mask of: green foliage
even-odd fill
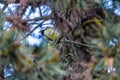
[[[104,62],[102,58],[96,66],[95,65],[94,71],[97,72],[104,70]]]
[[[0,66],[0,79],[11,80],[16,80],[14,79],[23,80],[79,80],[120,80],[120,42],[120,17],[115,15],[113,12],[120,4],[120,0],[113,0],[112,8],[108,9],[105,9],[103,0],[40,0],[42,1],[36,0],[37,1],[31,0],[15,0],[17,1],[12,0],[4,1],[1,0],[0,2],[5,4],[3,8],[0,12],[0,61],[1,59]],[[55,28],[46,28],[42,38],[41,44],[38,46],[29,46],[29,44],[25,42],[25,38],[32,34],[33,31],[40,27],[45,25],[44,22],[50,20],[51,20],[50,26],[51,24]],[[4,11],[10,3],[20,4],[13,10],[9,8],[9,15],[5,16],[2,11]],[[46,13],[40,9],[41,6],[49,6],[51,14],[45,15],[41,13]],[[39,11],[40,16],[36,18],[31,19],[29,16],[36,11],[36,7]],[[6,69],[14,69],[10,76],[4,76],[6,75],[4,71]],[[4,25],[7,20],[11,25]],[[33,24],[37,25],[34,29]],[[30,13],[28,10],[28,7],[30,7]],[[28,15],[25,13],[28,11]]]
[[[66,73],[61,69],[66,66],[64,66],[61,64],[57,62],[59,54],[59,50],[58,52],[57,49],[51,45],[48,45],[48,42],[44,40],[41,43],[43,44],[40,44],[39,48],[36,49],[34,46],[28,46],[28,44],[24,43],[23,44],[21,43],[22,37],[22,32],[17,30],[16,28],[11,28],[7,30],[8,29],[4,30],[3,28],[3,24],[5,23],[4,16],[4,18],[1,18],[1,20],[4,20],[4,21],[1,22],[2,26],[0,26],[0,57],[2,62],[0,62],[0,73],[1,73],[5,70],[3,69],[8,69],[10,71],[8,68],[5,68],[7,65],[8,67],[10,63],[13,66],[10,68],[14,69],[14,71],[13,73],[9,72],[12,76],[5,77],[7,72],[3,72],[5,73],[0,75],[1,77],[3,74],[3,78],[6,80],[17,80],[15,79],[22,80],[52,80],[57,79],[57,80],[62,78]],[[0,15],[1,17],[2,15],[2,14]]]

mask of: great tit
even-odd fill
[[[56,29],[52,27],[49,27],[45,28],[45,29],[40,31],[42,34],[44,36],[49,40],[53,41],[58,39],[59,38],[61,33]]]

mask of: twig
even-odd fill
[[[34,30],[32,30],[26,35],[22,38],[22,40],[29,36],[29,35],[41,25],[45,22],[45,20],[43,21],[34,28],[32,29]]]
[[[37,17],[33,19],[24,20],[24,22],[36,21],[41,20],[46,20],[53,19],[53,16],[52,18],[50,14],[49,16],[43,16]]]
[[[96,48],[96,46],[88,45],[89,44],[85,44],[78,42],[70,41],[66,40],[68,41],[62,41],[59,43],[68,43],[72,44],[81,45],[89,47]]]
[[[42,16],[42,12],[40,7],[38,6],[39,11],[40,15],[41,16]]]

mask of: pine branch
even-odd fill
[[[43,21],[34,28],[33,27],[33,31],[32,29],[28,34],[24,36],[22,40],[23,40],[27,37],[32,33],[45,22],[45,20]]]
[[[60,41],[60,43],[67,43],[71,44],[80,45],[93,48],[96,48],[96,46],[86,44],[78,42],[72,41],[67,41],[69,40],[65,41]]]

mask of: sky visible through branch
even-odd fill
[[[42,24],[44,25],[42,25],[38,28],[30,35],[27,37],[27,41],[28,41],[30,45],[39,45],[41,42],[42,38],[42,34],[39,32],[43,27],[52,26],[50,23],[51,23],[51,20],[47,20],[49,21],[46,21]],[[40,7],[42,11],[42,15],[49,15],[51,12],[50,7],[45,5],[44,5]],[[112,9],[113,7],[113,5],[111,4],[113,4],[112,0],[104,0],[105,3],[104,6],[106,9]],[[39,17],[40,16],[39,12],[39,8],[36,8],[33,13],[28,16],[31,20],[32,19],[36,17]],[[9,68],[9,69],[8,71],[8,67],[7,69],[4,69],[5,75],[5,77],[10,76],[11,76],[11,73],[14,72],[13,68]],[[118,5],[116,9],[114,11],[115,14],[119,16],[120,16],[120,5]],[[29,6],[26,13],[23,17],[23,19],[26,19],[26,14],[27,16],[31,8]],[[10,4],[9,6],[12,10],[13,12],[14,10],[14,6],[17,6],[19,4],[15,5],[17,4]],[[8,8],[3,12],[6,13],[8,16],[9,14],[9,13],[7,9],[8,9]],[[36,24],[32,25],[31,31],[36,25],[38,24]],[[3,6],[3,4],[0,4],[0,8],[4,7]],[[9,24],[7,21],[5,24]],[[40,21],[36,22],[39,23],[40,23]],[[11,67],[11,64],[10,65]]]
[[[26,40],[28,41],[30,45],[39,45],[42,39],[42,34],[40,32],[41,29],[48,26],[53,26],[51,24],[51,20],[47,20],[49,21],[46,21],[39,27],[35,30],[34,30],[32,34],[28,36]],[[26,12],[25,13],[24,17],[23,15],[23,19],[27,19],[25,18],[29,17],[29,19],[33,19],[37,17],[40,17],[41,16],[39,10],[39,8],[35,8],[34,12],[31,13],[30,16],[29,14],[31,8],[29,7],[31,6],[29,6]],[[51,12],[50,7],[46,5],[44,5],[40,7],[42,11],[41,14],[42,12],[42,16],[46,16],[50,14]],[[3,12],[7,15],[9,15],[9,10],[8,9],[12,9],[10,10],[14,12],[15,10],[15,6],[20,5],[18,4],[12,4],[8,5],[8,8],[5,8],[7,9]],[[32,25],[30,26],[32,26],[31,29],[31,30],[39,24],[36,24],[41,22],[42,21],[37,21],[37,23]],[[4,4],[0,4],[0,8],[2,9],[3,5]],[[5,22],[5,25],[8,25],[9,23],[10,22]],[[8,27],[3,28],[5,29]],[[28,16],[25,15],[28,15]]]
[[[53,26],[49,23],[51,23],[51,20],[47,20],[49,21],[45,21],[42,26],[41,26],[35,30],[32,34],[27,37],[27,41],[28,41],[30,45],[39,45],[42,39],[42,36],[40,32],[38,32],[42,29],[41,28],[48,26]],[[45,15],[49,15],[51,12],[50,7],[46,5],[44,5],[40,7],[42,11],[42,15],[44,16]],[[105,3],[104,6],[106,9],[112,9],[113,8],[113,4],[112,0],[103,0],[103,3]],[[32,19],[36,17],[39,17],[40,15],[39,8],[36,8],[33,13],[28,16],[31,20]],[[14,6],[20,5],[18,4],[10,4],[6,10],[4,11],[8,16],[9,14],[8,9],[10,8],[14,13],[15,10]],[[115,14],[119,16],[120,16],[120,5],[118,6],[117,7],[114,11]],[[31,8],[29,6],[27,10],[27,11],[23,17],[23,19],[26,19],[26,14],[27,16]],[[36,24],[32,25],[31,31],[36,25],[38,24]],[[3,4],[0,4],[0,8],[4,7],[3,6]],[[7,22],[6,24],[8,24]]]
[[[49,21],[45,21],[42,26],[41,26],[34,31],[31,35],[27,37],[27,39],[30,45],[39,45],[42,39],[42,36],[39,31],[41,30],[41,28],[48,26],[53,26],[49,24],[51,23],[51,20],[47,20]],[[48,15],[52,12],[51,11],[49,6],[44,5],[40,7],[42,11],[42,15],[45,16],[43,15]],[[113,8],[113,4],[112,0],[103,0],[103,3],[105,3],[104,6],[106,9],[112,9]],[[39,12],[40,14],[39,9],[40,8],[36,8],[33,13],[28,16],[31,20],[32,19],[36,17],[39,17],[40,16]],[[20,5],[18,4],[11,4],[10,3],[9,8],[7,8],[4,12],[8,15],[9,15],[8,9],[10,8],[12,11],[16,11],[15,10],[14,6]],[[115,14],[119,16],[120,16],[120,5],[118,5],[116,9],[114,11]],[[27,10],[27,11],[23,17],[23,19],[26,19],[26,14],[27,16],[31,8],[29,6]],[[36,25],[38,24],[36,24],[32,25],[31,31]],[[4,7],[3,6],[3,4],[0,4],[0,8]]]

